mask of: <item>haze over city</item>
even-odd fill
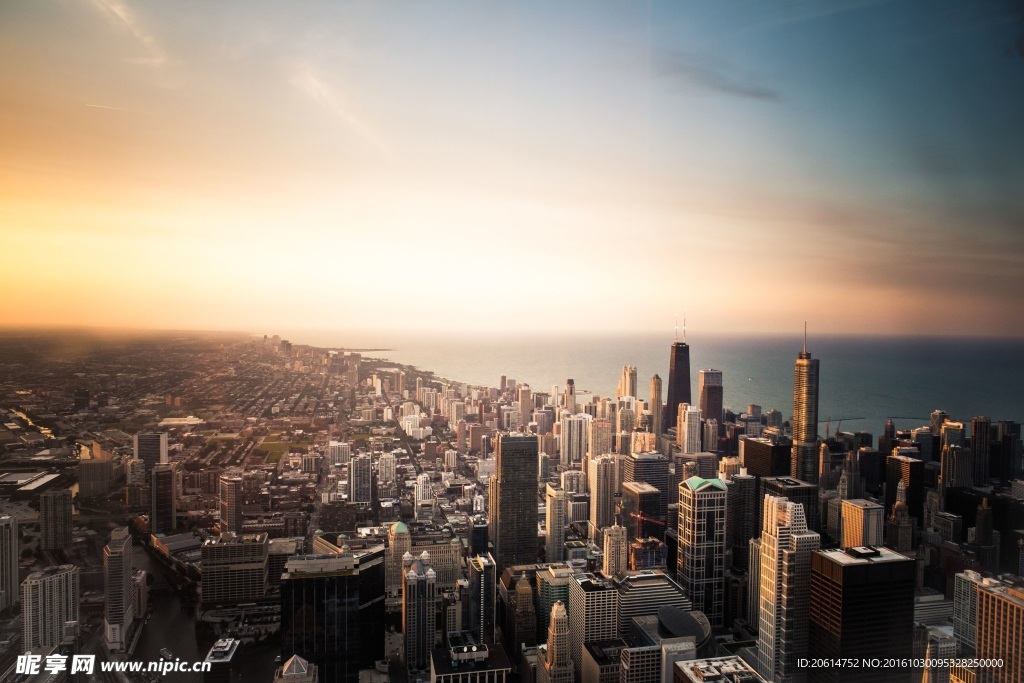
[[[1,275],[0,325],[72,325],[270,331],[290,328],[370,330],[666,330],[678,312],[716,332],[794,333],[808,317],[821,332],[1018,336],[1024,322],[1017,286],[1024,274],[1020,228],[1024,223],[1024,65],[1021,16],[1012,3],[735,3],[386,5],[375,3],[136,3],[98,0],[91,2],[5,2],[0,10],[0,231],[8,257]]]

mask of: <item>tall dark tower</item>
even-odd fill
[[[677,338],[670,348],[670,365],[668,383],[667,402],[662,421],[662,429],[666,430],[676,425],[679,405],[683,403],[692,404],[691,391],[690,364],[689,347],[685,340],[685,320],[682,343]]]
[[[499,434],[497,438],[496,455],[496,473],[492,485],[496,489],[490,493],[492,503],[489,511],[493,533],[494,555],[499,572],[510,566],[536,563],[538,551],[537,520],[538,499],[537,493],[538,449],[537,437],[533,435],[511,434]]]

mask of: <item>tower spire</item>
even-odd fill
[[[686,318],[684,313],[683,324],[683,342],[685,345],[686,341]]]
[[[805,320],[804,330],[804,334],[803,353],[806,354],[807,352],[807,321]]]

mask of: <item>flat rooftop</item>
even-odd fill
[[[844,565],[860,565],[899,561],[910,561],[908,557],[884,547],[862,546],[843,549],[833,549],[816,551],[836,563]]]

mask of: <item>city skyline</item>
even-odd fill
[[[14,261],[1,277],[0,326],[83,325],[178,329],[480,330],[480,311],[492,309],[500,277],[526,269],[563,296],[509,298],[486,326],[493,331],[596,331],[614,309],[623,328],[644,332],[667,329],[677,313],[720,332],[783,333],[811,317],[823,332],[1015,335],[1024,327],[1024,307],[1014,295],[1024,260],[1014,229],[1021,224],[1024,138],[1016,125],[1024,111],[1021,20],[1009,5],[908,7],[882,2],[769,6],[590,5],[584,13],[549,6],[387,7],[372,4],[198,5],[166,9],[111,0],[69,4],[7,3],[0,10],[0,48],[3,90],[0,225]],[[652,296],[639,298],[608,274],[622,272],[624,248],[650,247],[642,267]],[[746,300],[753,292],[768,292],[773,303],[733,316],[716,302]],[[439,282],[449,294],[420,307],[408,303],[424,282]],[[923,315],[939,300],[959,316]]]

